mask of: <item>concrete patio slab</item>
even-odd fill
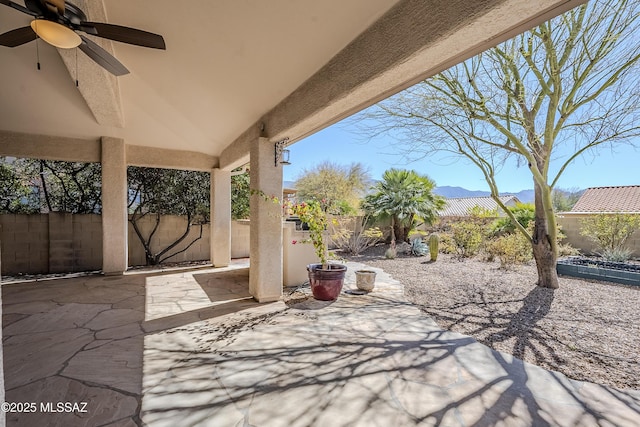
[[[118,425],[181,426],[495,426],[640,426],[640,391],[621,391],[590,383],[578,382],[490,349],[467,336],[442,330],[428,317],[403,299],[402,285],[378,269],[375,292],[361,296],[342,294],[336,302],[314,301],[307,286],[288,290],[284,301],[261,305],[249,298],[247,265],[236,264],[228,268],[124,275],[120,277],[93,276],[3,286],[3,344],[7,402],[35,402],[36,412],[7,412],[8,426],[45,425],[76,426]],[[59,402],[86,403],[86,411],[51,411]],[[346,289],[355,287],[354,270],[363,266],[350,263]]]

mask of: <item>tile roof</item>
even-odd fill
[[[576,213],[589,212],[611,212],[640,213],[640,185],[635,185],[631,186],[597,187],[587,189],[573,207],[570,212]]]
[[[468,216],[471,208],[478,206],[490,210],[498,209],[498,206],[495,200],[488,196],[485,197],[450,198],[446,200],[446,205],[439,213],[440,216]],[[500,196],[500,200],[507,206],[512,206],[520,202],[517,197],[512,195],[513,196]]]

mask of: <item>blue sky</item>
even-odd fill
[[[395,140],[390,137],[382,137],[369,141],[352,126],[342,121],[290,146],[291,154],[290,159],[292,164],[284,167],[284,181],[295,181],[304,171],[326,160],[343,165],[359,162],[368,167],[373,178],[380,179],[384,171],[392,167],[412,169],[429,176],[440,186],[457,186],[472,190],[489,190],[488,186],[476,166],[462,160],[453,162],[449,159],[438,158],[433,156],[417,162],[407,163],[394,148]],[[574,161],[563,174],[557,187],[566,189],[573,188],[581,189],[599,186],[640,185],[640,149],[618,146],[614,152],[604,148],[599,150],[596,155],[588,153]],[[513,165],[506,165],[498,175],[498,185],[501,192],[517,192],[521,190],[533,188],[531,175],[526,167],[517,168]]]

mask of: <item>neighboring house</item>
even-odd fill
[[[597,214],[611,214],[615,213],[640,214],[640,185],[627,186],[596,187],[587,189],[570,211],[558,213],[558,222],[562,229],[568,243],[586,253],[593,253],[598,249],[592,241],[580,234],[582,220]],[[627,243],[628,247],[633,250],[636,257],[640,252],[640,232],[636,232]]]
[[[597,187],[587,189],[574,206],[571,211],[562,213],[564,215],[568,214],[572,215],[602,213],[640,213],[640,185],[635,185],[631,186]]]
[[[293,187],[283,187],[283,200],[286,201],[293,201],[295,198],[297,191],[298,190]]]
[[[492,211],[497,211],[499,216],[504,216],[505,214],[494,199],[490,197],[466,197],[464,198],[451,198],[446,200],[446,205],[439,213],[439,217],[464,217],[469,216],[469,210],[477,206]],[[509,196],[500,196],[500,199],[505,206],[512,207],[520,202],[516,196],[511,195]]]

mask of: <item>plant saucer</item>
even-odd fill
[[[350,289],[345,291],[346,294],[355,295],[364,295],[368,294],[368,292],[360,289]]]

